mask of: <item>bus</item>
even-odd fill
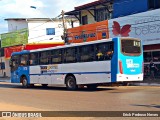
[[[141,40],[134,38],[117,37],[117,38],[104,39],[90,42],[86,42],[54,47],[34,50],[25,50],[20,52],[16,52],[12,53],[10,62],[11,72],[11,83],[21,83],[25,87],[33,86],[35,84],[40,84],[46,86],[52,84],[66,85],[67,89],[74,90],[78,88],[78,86],[84,86],[90,89],[93,89],[102,84],[109,83],[125,82],[138,81],[143,81],[143,52]]]

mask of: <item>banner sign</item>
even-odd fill
[[[156,9],[158,10],[153,10],[141,13],[136,14],[123,17],[113,19],[109,20],[109,31],[110,37],[130,37],[139,38],[143,41],[143,45],[156,44],[160,43],[160,19],[159,12],[160,14],[160,9]]]
[[[11,46],[20,45],[28,43],[28,30],[26,29],[22,29],[20,30],[16,30],[18,31],[2,34],[1,35],[1,47],[7,47]]]
[[[12,53],[15,52],[19,52],[23,50],[24,46],[14,46],[16,47],[12,47],[4,48],[5,58],[8,59],[10,58]]]
[[[68,42],[70,43],[74,43],[87,42],[97,40],[105,39],[109,38],[108,24],[108,20],[104,20],[106,21],[97,22],[92,24],[83,25],[81,26],[68,29],[67,30],[67,34]]]

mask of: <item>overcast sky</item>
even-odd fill
[[[8,29],[7,22],[3,20],[6,18],[36,18],[40,17],[41,18],[46,17],[44,18],[48,17],[52,18],[56,17],[60,14],[62,10],[67,11],[74,10],[74,7],[85,4],[90,2],[97,1],[95,0],[0,0],[0,34],[2,33],[6,33]],[[31,9],[30,6],[36,6],[37,9]]]

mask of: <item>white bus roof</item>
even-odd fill
[[[30,50],[30,52],[35,52],[48,50],[53,49],[64,48],[76,46],[86,45],[93,44],[97,43],[108,42],[112,41],[112,38],[108,39],[105,39],[93,41],[89,42],[77,43],[70,44],[62,46],[59,46],[46,48],[33,50]]]

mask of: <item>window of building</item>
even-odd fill
[[[55,28],[46,28],[46,34],[49,35],[55,35]]]
[[[52,50],[51,53],[51,63],[54,64],[62,63],[62,50],[56,49],[57,50]]]
[[[149,9],[156,9],[160,8],[160,0],[148,0],[148,5]]]
[[[156,62],[160,62],[160,52],[158,51],[153,51],[152,53],[153,61]]]
[[[82,25],[88,24],[88,19],[87,15],[83,16],[82,17]]]
[[[150,52],[144,52],[144,62],[150,62],[152,59],[152,53]]]
[[[149,61],[153,60],[153,62],[160,62],[160,52],[158,51],[147,51],[149,52],[144,52],[144,62],[151,62]]]
[[[101,9],[97,9],[96,12],[96,20],[97,22],[105,20],[113,18],[112,17],[112,13],[110,12],[108,12],[107,8],[99,8]]]
[[[80,57],[80,62],[86,62],[93,61],[95,57],[94,50],[94,45],[87,45],[79,47]]]
[[[65,58],[64,56],[65,59],[66,64],[67,63],[71,63],[76,62],[76,48],[74,47],[70,48],[65,49]]]
[[[4,48],[0,48],[0,57],[3,57],[4,55]]]

